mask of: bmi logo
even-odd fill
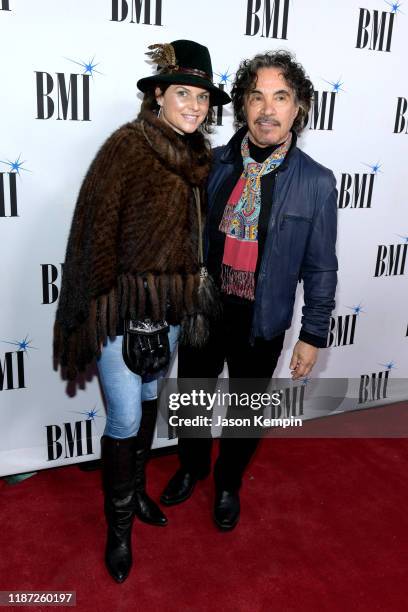
[[[162,26],[162,0],[112,0],[112,17],[111,21],[121,22],[130,17],[130,23],[134,23],[148,25]]]
[[[408,100],[403,97],[398,97],[397,102],[397,107],[395,119],[394,132],[398,134],[404,132],[406,135],[408,132],[408,122],[406,116],[405,117],[408,107]]]
[[[277,405],[271,405],[271,418],[275,419],[282,418],[299,417],[304,414],[304,398],[306,386],[309,379],[306,378],[301,380],[302,384],[299,386],[286,387],[281,389],[277,389],[276,392],[279,393],[280,403]]]
[[[101,74],[96,68],[97,64],[93,63],[95,58],[86,62],[82,61],[80,62],[66,58],[71,62],[80,66],[83,70],[82,74],[74,73],[66,73],[58,72],[53,75],[47,72],[39,71],[35,71],[36,79],[37,119],[43,120],[53,118],[60,120],[83,121],[90,121],[90,79],[93,78],[95,73]]]
[[[63,268],[63,264],[59,264],[59,270],[56,265],[50,264],[41,264],[42,276],[42,295],[43,299],[42,304],[51,304],[57,301],[59,294],[59,282],[57,286],[56,281],[60,281],[62,274]]]
[[[92,443],[94,434],[93,431],[95,424],[95,418],[100,416],[95,408],[92,410],[78,413],[85,415],[86,419],[63,423],[62,426],[53,424],[46,426],[46,434],[48,461],[53,461],[62,457],[67,458],[78,457],[94,454]]]
[[[408,245],[408,236],[396,234],[404,241],[400,244],[382,245],[378,245],[376,263],[374,277],[404,275],[407,257]]]
[[[32,346],[28,334],[26,337],[19,341],[9,341],[3,340],[0,342],[16,347],[16,350],[5,352],[2,359],[0,359],[0,391],[7,390],[13,390],[26,388],[25,379],[24,356],[28,355],[28,351],[37,347]]]
[[[391,52],[391,47],[394,23],[396,15],[401,12],[400,10],[401,2],[391,2],[385,0],[386,4],[391,8],[391,11],[370,10],[365,8],[359,8],[359,19],[358,24],[356,48],[369,50]]]
[[[7,161],[0,161],[0,163],[7,165],[9,167],[9,171],[5,172],[0,172],[0,217],[18,217],[17,181],[16,179],[17,175],[21,177],[20,170],[29,171],[27,168],[23,167],[25,161],[21,161],[21,153],[15,161],[5,160]]]
[[[260,37],[279,39],[287,39],[288,22],[289,12],[289,0],[248,0],[247,5],[247,14],[245,35],[251,36],[260,35]]]
[[[11,10],[9,6],[9,0],[0,0],[0,10],[6,11],[10,11]]]
[[[359,404],[382,399],[387,397],[387,388],[390,371],[395,368],[395,363],[392,361],[382,364],[378,364],[385,367],[385,370],[369,374],[362,374],[360,377],[359,400]]]
[[[330,327],[327,342],[327,347],[334,347],[350,345],[354,344],[357,322],[359,315],[364,312],[361,303],[353,306],[348,306],[352,313],[333,316],[330,319]]]
[[[333,127],[336,99],[339,92],[344,91],[342,88],[343,82],[339,79],[336,81],[324,81],[331,86],[331,90],[314,91],[314,98],[312,101],[309,123],[309,129],[318,130],[325,130],[332,131]]]
[[[214,72],[215,76],[218,77],[218,86],[223,92],[226,88],[226,86],[231,84],[232,80],[233,73],[229,73],[229,68],[220,73]],[[216,125],[220,126],[224,124],[222,122],[223,116],[223,110],[225,106],[221,105],[217,107]]]
[[[341,179],[338,198],[338,208],[371,208],[375,176],[380,172],[381,165],[378,161],[376,164],[370,164],[362,163],[366,166],[371,169],[371,173],[356,173],[352,174],[344,173],[341,175]]]

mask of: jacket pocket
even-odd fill
[[[312,220],[311,218],[299,215],[289,214],[284,214],[281,219],[280,223],[280,227],[281,231],[287,224],[300,224],[304,223],[307,229]]]

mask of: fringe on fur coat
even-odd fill
[[[142,318],[147,315],[156,320],[166,317],[173,324],[179,323],[185,314],[194,314],[197,304],[197,289],[199,284],[198,231],[197,211],[192,192],[192,187],[200,187],[201,195],[210,168],[211,154],[209,145],[202,134],[198,132],[184,139],[150,112],[144,112],[133,122],[124,125],[112,134],[98,152],[87,173],[78,196],[67,247],[59,302],[54,329],[54,365],[66,368],[67,377],[71,379],[98,355],[107,338],[115,336],[119,317]]]

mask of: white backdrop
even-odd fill
[[[408,16],[404,5],[378,0],[210,0],[204,3],[187,0],[71,0],[67,2],[16,0],[0,0],[1,105],[0,110],[0,238],[1,242],[0,389],[0,476],[97,458],[104,425],[104,408],[96,376],[89,375],[80,388],[67,385],[53,370],[51,356],[52,328],[68,231],[80,183],[98,147],[114,129],[136,116],[140,103],[136,80],[153,72],[144,54],[149,44],[188,37],[210,47],[216,83],[224,83],[227,92],[240,59],[268,49],[283,48],[294,51],[315,85],[317,112],[298,143],[308,154],[335,171],[339,190],[339,282],[328,348],[321,350],[313,376],[329,378],[350,377],[376,381],[383,373],[406,380],[408,374],[407,337],[408,219],[406,193],[407,132],[405,111],[408,95],[406,60],[408,52]],[[299,332],[302,298],[299,290],[292,327],[287,336],[277,375],[287,378],[291,350]],[[226,142],[233,133],[231,108],[227,107],[212,138],[215,145]],[[69,102],[64,116],[64,83]],[[349,191],[341,193],[342,182],[347,185]],[[329,110],[335,106],[330,125]]]

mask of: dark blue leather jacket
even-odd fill
[[[332,172],[298,149],[295,142],[277,172],[273,200],[265,246],[260,267],[256,289],[252,336],[270,339],[289,328],[291,324],[297,284],[303,279],[304,293],[300,338],[317,346],[326,346],[331,313],[335,305],[334,301],[338,266],[335,248],[337,225],[337,195],[335,178]],[[240,153],[240,145],[247,128],[243,127],[237,132],[227,145],[213,149],[214,161],[208,184],[209,213],[215,201],[217,192],[223,182],[234,169],[234,161]],[[206,253],[210,247],[206,230]]]

